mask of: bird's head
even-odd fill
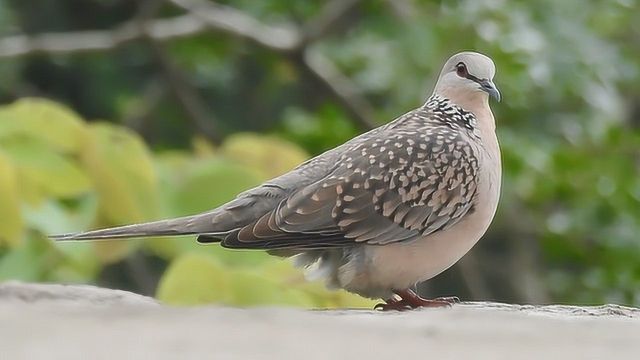
[[[500,93],[493,82],[493,78],[495,74],[495,66],[492,60],[488,57],[482,54],[474,52],[462,52],[452,56],[445,64],[441,72],[435,88],[435,94],[443,96],[461,104],[471,102],[477,99],[487,102],[490,95],[500,102]]]

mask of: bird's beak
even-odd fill
[[[494,97],[499,103],[501,99],[501,95],[495,84],[490,80],[486,79],[482,79],[479,83],[482,90],[486,92],[492,97]]]

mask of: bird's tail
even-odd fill
[[[90,231],[55,235],[48,236],[53,240],[60,241],[93,240],[100,240],[130,238],[161,236],[169,236],[188,235],[204,233],[211,233],[211,226],[212,214],[208,213],[178,218],[123,226],[103,229]]]

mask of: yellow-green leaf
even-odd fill
[[[175,175],[179,177],[177,187],[171,200],[171,208],[179,213],[171,215],[186,215],[208,210],[223,204],[232,199],[239,193],[259,184],[261,180],[260,176],[252,169],[226,160],[213,158],[195,161],[187,172]]]
[[[108,240],[91,243],[96,256],[102,263],[109,264],[117,262],[125,258],[136,248],[140,241],[128,239],[130,240]]]
[[[283,285],[278,278],[272,279],[266,274],[254,269],[229,267],[225,266],[214,258],[205,254],[188,253],[181,256],[173,262],[160,281],[157,296],[161,301],[175,305],[189,305],[217,303],[240,306],[273,305],[308,307],[313,307],[314,303],[310,296],[303,291]]]
[[[197,136],[192,139],[191,143],[193,150],[195,156],[200,157],[209,157],[215,154],[216,150],[215,149],[215,145],[205,138],[201,136]]]
[[[104,123],[91,125],[84,147],[83,145],[82,160],[97,190],[99,199],[99,210],[103,216],[101,224],[119,224],[144,221],[154,218],[158,212],[158,201],[156,173],[148,150],[138,135],[124,128]]]
[[[270,305],[291,306],[309,308],[314,308],[314,303],[309,295],[299,289],[286,286],[280,283],[278,278],[274,279],[268,277],[268,274],[245,270],[235,270],[232,275],[232,283],[233,305],[242,306],[259,306]]]
[[[239,163],[260,171],[267,178],[272,178],[280,175],[292,169],[307,159],[308,155],[301,148],[294,144],[278,138],[249,133],[242,133],[233,135],[227,138],[221,147],[221,151],[226,157],[230,158]]]
[[[373,300],[367,299],[343,290],[328,290],[322,280],[310,282],[306,280],[302,269],[294,268],[290,261],[273,259],[262,267],[261,272],[271,279],[279,279],[278,281],[291,288],[304,293],[307,297],[313,301],[314,307],[319,308],[363,308],[370,309],[379,302]]]
[[[233,296],[231,292],[230,280],[228,270],[213,258],[206,255],[192,253],[188,253],[174,260],[161,278],[156,296],[161,301],[173,305],[191,305],[213,303],[229,303]]]
[[[46,144],[56,150],[64,152],[76,152],[80,147],[85,130],[85,124],[79,116],[71,110],[62,105],[46,99],[32,98],[23,98],[10,105],[0,109],[0,140],[20,136],[37,140]]]
[[[23,228],[23,221],[20,212],[20,203],[18,193],[17,174],[9,158],[0,151],[0,244],[7,244],[11,246],[17,245],[20,241]]]
[[[125,128],[105,123],[98,123],[90,126],[87,137],[82,149],[82,160],[93,182],[98,195],[98,207],[99,215],[97,226],[105,226],[116,225],[147,221],[157,217],[159,205],[157,187],[157,178],[150,154],[144,143],[138,135]],[[115,262],[125,257],[139,243],[130,241],[97,242],[93,245],[99,258],[104,262]]]
[[[157,162],[159,171],[161,175],[160,186],[163,205],[163,217],[173,217],[193,214],[214,208],[232,199],[239,193],[260,183],[261,179],[260,175],[251,169],[233,163],[227,160],[214,157],[199,159],[194,159],[186,154],[173,152],[162,155]],[[144,246],[157,255],[169,259],[185,252],[215,250],[215,246],[205,249],[195,242],[195,236],[190,237],[170,238],[161,238],[145,241]]]
[[[54,151],[45,144],[28,138],[17,138],[6,142],[0,146],[12,160],[18,170],[20,186],[20,191],[24,198],[33,202],[38,202],[45,197],[71,197],[87,192],[91,187],[91,183],[87,175],[74,158]]]

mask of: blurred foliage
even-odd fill
[[[182,304],[216,301],[231,304],[256,305],[262,293],[263,303],[305,306],[362,306],[353,297],[321,291],[318,284],[303,284],[299,273],[285,263],[254,252],[232,252],[213,247],[198,247],[189,239],[161,239],[117,243],[52,245],[41,235],[193,213],[224,203],[238,192],[281,173],[308,157],[345,141],[361,131],[345,107],[302,70],[294,57],[265,49],[247,41],[211,31],[163,44],[163,49],[202,103],[221,143],[210,140],[175,92],[176,83],[152,45],[142,39],[108,52],[0,58],[0,101],[5,104],[0,113],[0,279],[93,282],[145,292],[142,282],[159,283],[157,295],[167,302]],[[382,123],[418,105],[427,95],[446,56],[463,49],[474,49],[492,56],[499,70],[495,79],[505,99],[493,105],[503,151],[504,183],[500,209],[490,231],[463,263],[427,284],[429,295],[455,293],[465,297],[524,302],[622,303],[640,305],[640,83],[640,7],[636,0],[595,1],[414,0],[364,0],[309,49],[329,57],[373,105],[375,121]],[[136,2],[121,0],[43,0],[35,10],[30,1],[0,0],[0,33],[11,34],[110,29],[137,16]],[[268,23],[304,25],[317,16],[327,1],[236,0],[222,2]],[[164,3],[157,16],[170,18],[181,12]]]
[[[2,199],[0,230],[0,279],[18,279],[34,281],[92,281],[102,265],[121,261],[135,251],[147,252],[166,260],[170,265],[161,279],[157,294],[160,299],[171,304],[219,303],[241,305],[280,304],[305,307],[371,306],[372,302],[344,292],[330,293],[319,284],[307,284],[301,273],[288,264],[258,252],[240,253],[196,245],[192,239],[154,239],[142,241],[108,241],[92,243],[52,244],[44,235],[87,228],[100,227],[194,213],[219,205],[233,198],[235,194],[290,169],[308,157],[305,152],[295,145],[275,138],[254,134],[239,134],[230,137],[217,149],[202,139],[196,143],[197,154],[187,151],[163,152],[154,157],[139,136],[123,127],[102,122],[86,123],[76,114],[64,107],[48,100],[26,98],[0,108],[0,192]]]

